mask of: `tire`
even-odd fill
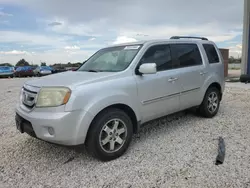
[[[125,153],[132,139],[133,131],[133,127],[132,122],[128,115],[123,111],[119,109],[113,108],[108,108],[97,115],[91,124],[87,137],[86,142],[86,147],[88,152],[93,156],[98,159],[102,161],[108,161],[113,160],[119,157]],[[118,127],[115,130],[115,124]]]
[[[249,83],[250,81],[250,75],[241,75],[240,78],[240,82]]]
[[[209,87],[204,97],[203,101],[200,106],[199,105],[198,111],[200,115],[206,118],[211,118],[215,116],[218,112],[220,105],[220,92],[217,88],[213,87],[210,88]],[[215,99],[213,104],[217,104],[216,108],[215,109],[215,105],[211,105],[211,102],[210,103],[209,100],[210,97],[210,102],[211,100],[212,94],[214,97],[215,95],[217,99],[216,101]],[[209,107],[210,104],[210,109]],[[211,107],[212,106],[214,107]]]

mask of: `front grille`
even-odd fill
[[[23,105],[24,105],[28,108],[30,109],[34,107],[36,102],[37,93],[38,92],[34,90],[30,90],[31,87],[30,86],[28,90],[25,86],[24,86],[22,90],[22,101]]]

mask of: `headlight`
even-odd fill
[[[36,107],[54,107],[62,105],[67,103],[69,99],[71,94],[71,90],[69,88],[63,87],[43,87],[39,92],[37,100]]]

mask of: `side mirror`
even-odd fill
[[[156,64],[154,63],[146,63],[144,64],[143,64],[140,66],[138,71],[140,72],[138,73],[145,74],[153,74],[157,73]]]

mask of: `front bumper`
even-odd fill
[[[17,126],[21,132],[25,132],[32,136],[36,137],[42,140],[53,143],[64,145],[75,145],[84,144],[85,140],[89,126],[93,118],[93,116],[87,112],[81,110],[77,111],[67,112],[52,112],[50,111],[46,112],[36,111],[36,109],[32,110],[33,111],[28,112],[22,109],[22,108],[19,104],[16,108],[16,116],[21,122],[21,129],[20,126],[20,122],[16,122]]]

